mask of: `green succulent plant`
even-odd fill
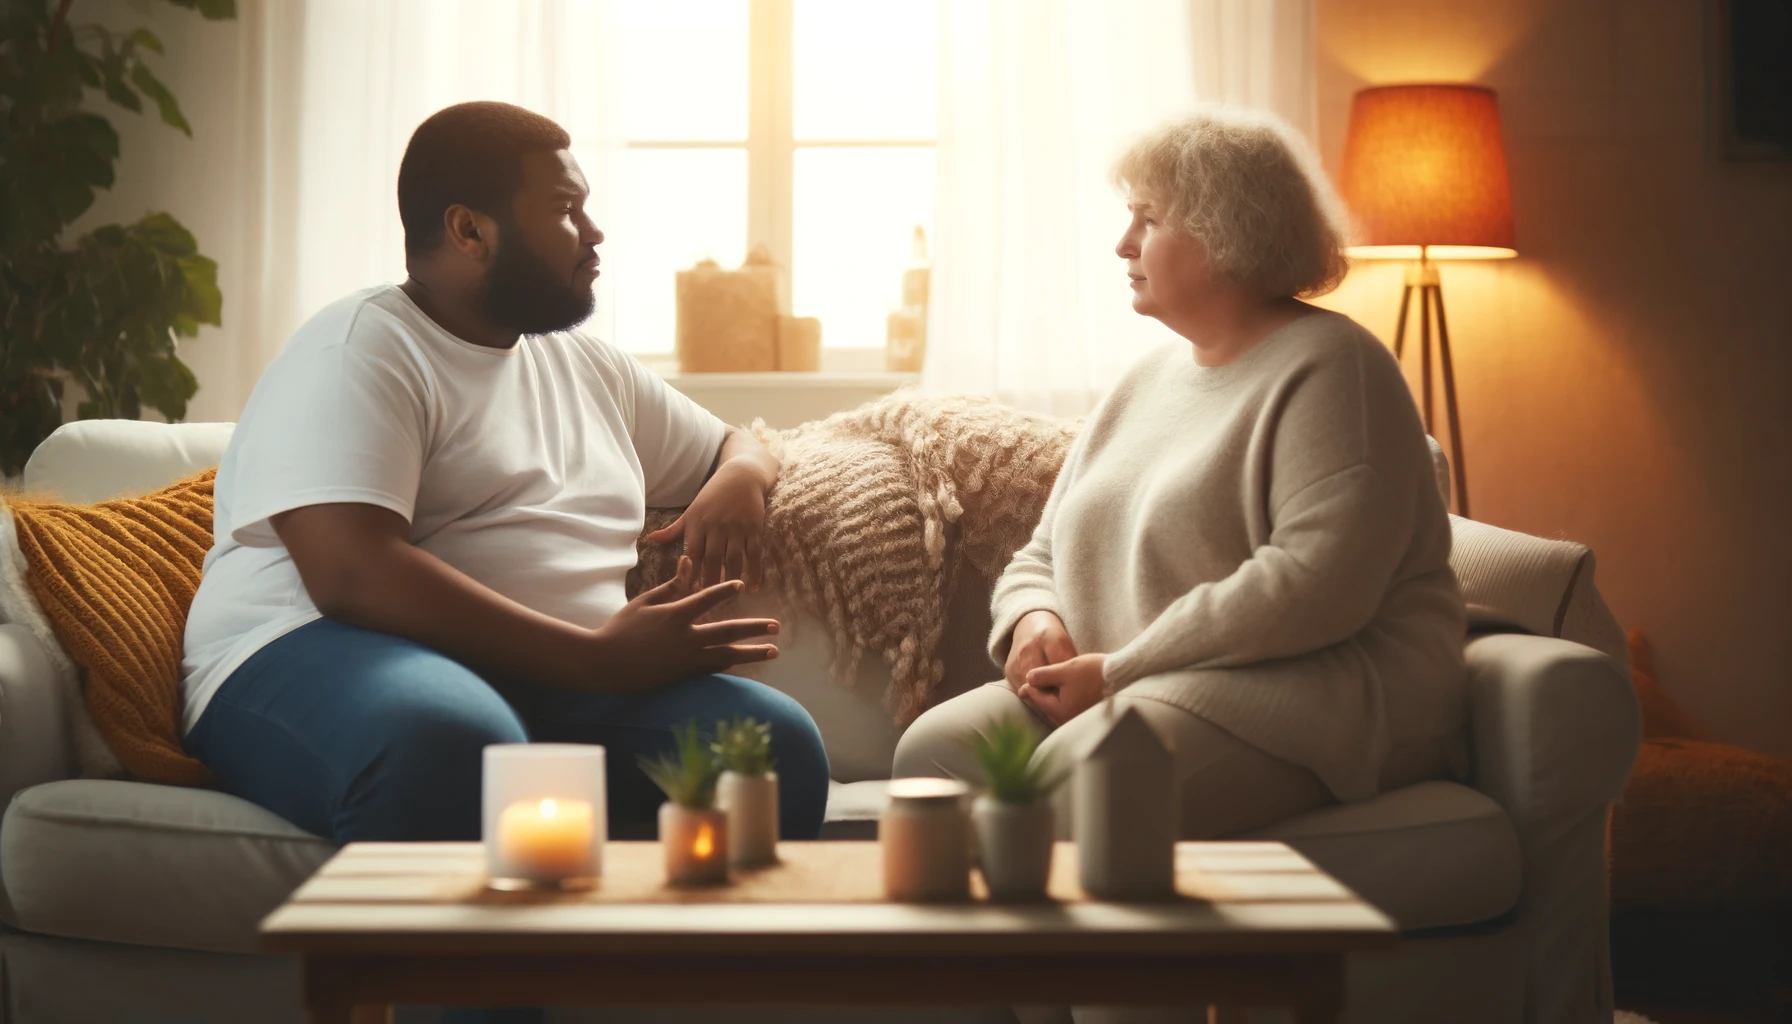
[[[758,722],[752,717],[737,717],[731,722],[718,721],[711,749],[721,769],[745,776],[762,776],[770,773],[775,767],[771,752],[771,724]]]
[[[1038,730],[1022,718],[1009,718],[999,721],[985,733],[973,737],[970,747],[984,775],[988,792],[997,801],[1010,804],[1031,804],[1048,796],[1062,779],[1053,766],[1035,758],[1041,738]]]
[[[666,795],[668,799],[683,807],[700,810],[713,808],[720,768],[711,750],[711,745],[698,729],[695,720],[690,720],[682,726],[672,726],[675,743],[674,750],[654,758],[640,758],[639,763],[646,774]]]

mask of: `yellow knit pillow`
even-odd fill
[[[65,651],[86,671],[85,702],[102,736],[127,770],[144,781],[189,785],[210,784],[210,772],[182,748],[180,668],[186,619],[200,580],[203,561],[213,541],[213,469],[149,495],[81,505],[20,498],[8,499],[31,590]]]

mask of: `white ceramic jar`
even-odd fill
[[[717,789],[717,807],[727,815],[729,856],[733,866],[748,867],[769,865],[777,862],[777,843],[779,827],[778,776],[772,772],[756,775],[745,775],[726,770],[719,777]]]

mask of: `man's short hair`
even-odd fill
[[[444,233],[444,214],[449,205],[460,204],[494,217],[508,218],[511,202],[521,183],[523,157],[529,153],[569,148],[570,135],[553,120],[512,104],[479,100],[443,108],[422,122],[412,135],[400,165],[397,188],[400,217],[404,230],[407,256],[422,256],[435,248]]]
[[[1348,218],[1310,148],[1290,126],[1271,115],[1212,104],[1144,136],[1122,155],[1113,172],[1117,184],[1133,193],[1146,195],[1166,208],[1165,223],[1182,229],[1202,243],[1213,265],[1239,283],[1271,296],[1313,296],[1332,290],[1348,270],[1342,249],[1348,233]]]

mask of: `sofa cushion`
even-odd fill
[[[1477,791],[1452,782],[1432,781],[1393,790],[1366,801],[1328,807],[1279,822],[1239,838],[1280,840],[1286,842],[1398,922],[1404,931],[1472,924],[1499,917],[1515,906],[1521,887],[1520,848],[1511,822],[1497,803]]]
[[[194,423],[172,424],[119,419],[74,421],[61,426],[35,448],[23,470],[22,485],[27,492],[48,494],[67,502],[85,503],[153,491],[219,463],[235,425],[231,423]]]
[[[16,928],[66,937],[211,951],[254,952],[256,925],[335,851],[333,845],[242,799],[215,791],[111,780],[63,780],[18,792],[0,824],[0,871]]]

